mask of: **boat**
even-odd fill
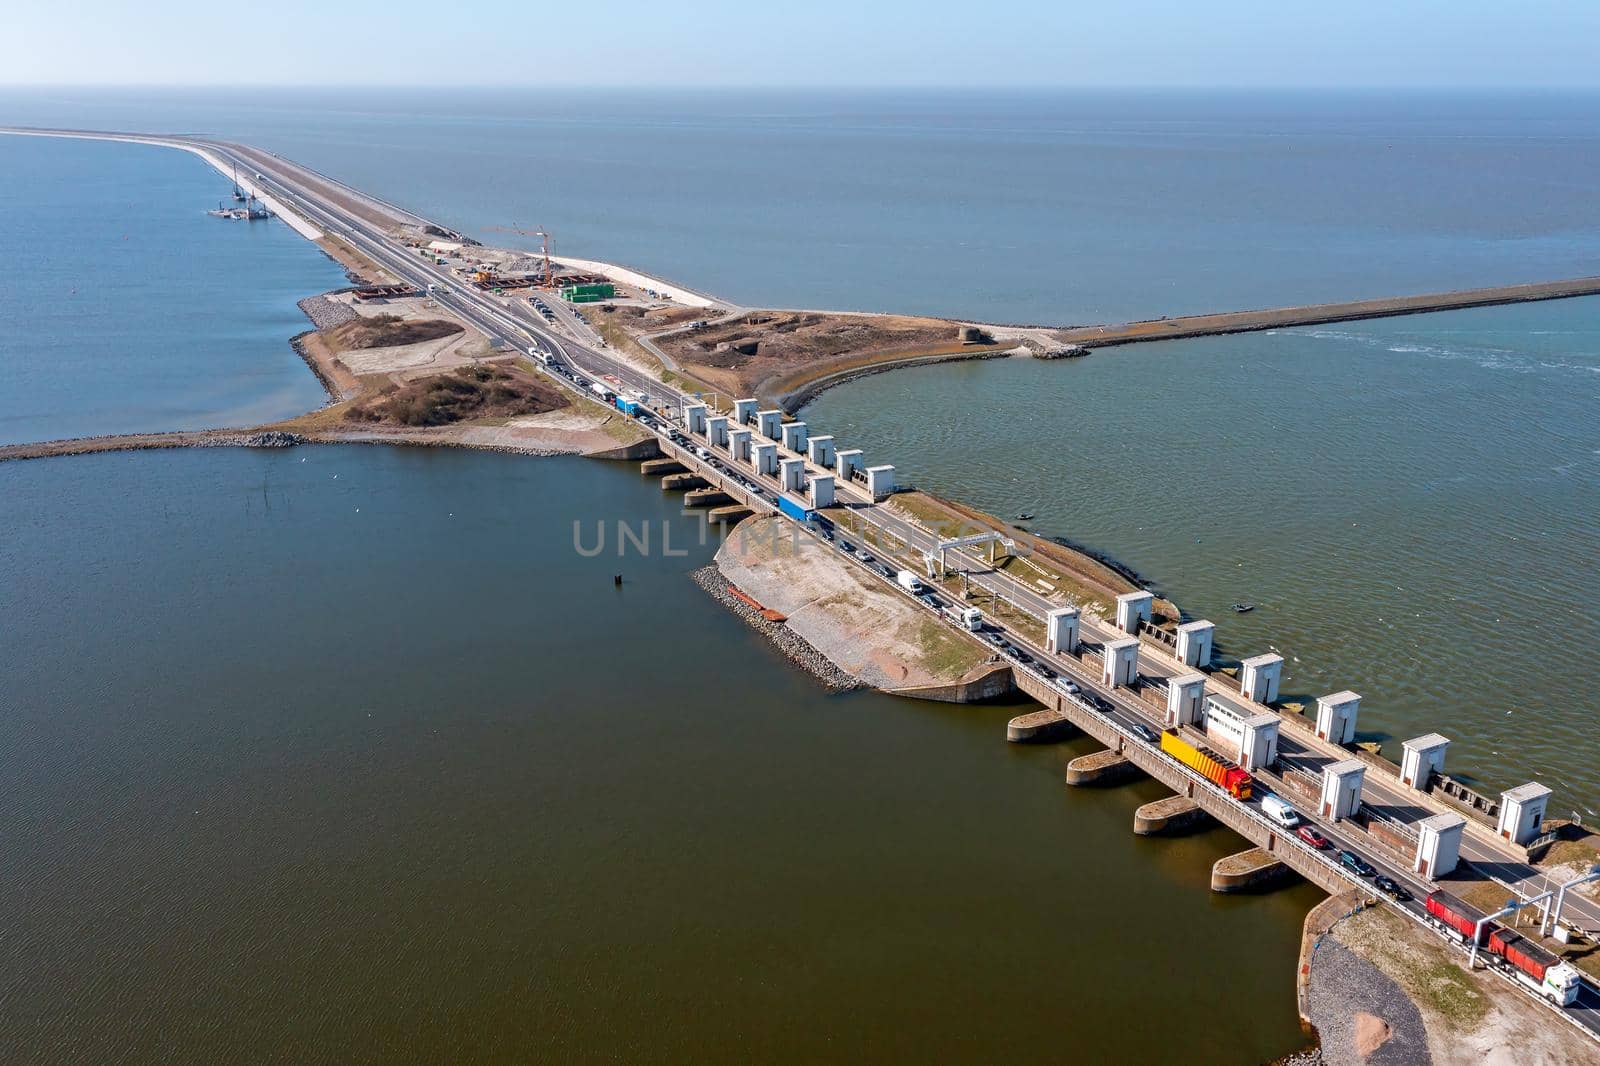
[[[1239,613],[1247,613],[1255,609],[1255,605],[1252,603],[1236,602],[1231,605],[1234,610]]]
[[[1014,521],[1026,521],[1031,520],[1035,517],[1033,513],[1025,512],[1016,514]]]

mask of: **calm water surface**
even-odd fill
[[[299,298],[345,284],[343,271],[281,223],[236,223],[207,217],[204,212],[230,193],[229,184],[194,155],[146,146],[0,135],[0,241],[8,261],[0,291],[0,444],[114,433],[252,425],[300,414],[325,402],[325,393],[286,341],[309,325],[295,304]]]
[[[1164,842],[1133,838],[1132,810],[1160,789],[1066,790],[1060,774],[1079,747],[1015,748],[1002,739],[1011,708],[953,708],[865,694],[831,698],[684,577],[715,549],[657,488],[626,465],[350,447],[262,453],[224,450],[80,457],[0,466],[0,585],[6,587],[7,713],[0,717],[0,832],[7,842],[0,896],[10,929],[0,946],[0,1038],[11,1061],[404,1059],[408,1061],[1055,1061],[1251,1063],[1296,1045],[1291,976],[1300,920],[1314,890],[1228,900],[1208,892],[1209,864],[1238,845],[1225,833]],[[573,519],[665,522],[686,557],[580,558],[572,549]],[[1247,1026],[1218,1025],[1243,1002],[1260,1011]]]
[[[874,309],[1057,324],[1311,302],[1600,273],[1600,202],[1591,192],[1600,161],[1600,94],[1094,92],[469,92],[434,86],[377,92],[9,90],[0,94],[0,122],[203,132],[253,141],[439,220],[509,243],[520,238],[483,232],[492,225],[550,229],[559,250],[646,267],[749,305]]]
[[[1585,655],[1600,637],[1600,395],[1600,300],[1582,299],[1300,330],[1123,347],[1067,362],[1012,360],[917,369],[860,380],[824,394],[804,416],[903,470],[914,482],[1002,514],[1036,513],[1035,529],[1092,545],[1134,566],[1193,616],[1215,619],[1225,652],[1244,656],[1275,647],[1286,655],[1284,691],[1303,698],[1351,687],[1364,695],[1361,724],[1398,758],[1400,741],[1435,729],[1454,739],[1447,766],[1498,790],[1536,777],[1557,790],[1551,813],[1600,814],[1600,761]],[[1228,609],[1237,600],[1260,605],[1246,616]]]

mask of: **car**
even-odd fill
[[[1351,851],[1341,850],[1338,855],[1338,864],[1363,878],[1368,878],[1376,875],[1376,868]]]
[[[854,553],[855,549],[851,542],[847,541],[840,541],[839,545],[842,551]]]
[[[1311,825],[1302,825],[1297,831],[1297,836],[1303,841],[1309,845],[1320,850],[1326,849],[1330,846],[1327,838]]]
[[[863,551],[860,556],[861,559],[864,563],[871,564],[876,561],[874,557],[870,553]]]
[[[1132,726],[1132,730],[1139,738],[1147,743],[1154,744],[1158,742],[1158,736],[1147,726],[1142,723],[1135,722]]]
[[[1071,680],[1065,680],[1061,686],[1065,692],[1071,695],[1076,695],[1080,693],[1080,688],[1076,682]]]
[[[1398,902],[1409,902],[1413,897],[1409,891],[1393,879],[1385,875],[1380,874],[1374,878],[1374,886],[1380,891],[1390,896]]]
[[[1057,675],[1050,667],[1040,664],[1037,668],[1039,674],[1048,679],[1055,679]]]
[[[1030,664],[1034,662],[1033,658],[1025,651],[1019,648],[1014,652],[1019,661],[1025,664]]]

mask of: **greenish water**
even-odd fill
[[[1590,298],[1288,331],[1123,347],[1064,362],[1013,360],[922,368],[859,380],[824,394],[803,416],[917,483],[1001,515],[1035,512],[1034,529],[1090,545],[1131,565],[1194,616],[1214,619],[1224,652],[1244,656],[1276,647],[1286,655],[1284,693],[1306,698],[1350,687],[1363,695],[1361,727],[1398,760],[1400,740],[1437,730],[1453,739],[1446,768],[1499,790],[1535,778],[1556,789],[1551,815],[1600,814],[1600,781],[1587,653],[1600,639],[1600,400],[1600,300]],[[1260,605],[1246,616],[1229,610],[1236,600]]]
[[[349,446],[269,452],[210,450],[73,457],[0,466],[0,584],[6,588],[7,711],[0,719],[3,855],[0,1040],[10,1061],[898,1061],[1259,1062],[1298,1043],[1291,984],[1299,923],[1314,890],[1228,900],[1208,892],[1209,863],[1239,845],[1223,832],[1167,842],[1134,838],[1131,815],[1158,787],[1068,791],[1060,775],[1080,746],[1018,748],[1003,741],[1010,708],[920,704],[868,693],[832,698],[685,578],[715,550],[652,482],[619,464]],[[573,522],[665,522],[682,557],[580,557],[573,549]]]

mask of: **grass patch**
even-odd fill
[[[918,620],[917,643],[924,653],[923,664],[930,673],[955,680],[988,659],[988,652],[968,639],[950,631],[934,620],[924,618]]]
[[[332,350],[356,350],[382,347],[399,346],[433,340],[462,333],[465,328],[456,322],[439,319],[408,319],[392,314],[381,314],[373,316],[365,316],[339,324],[324,332]]]
[[[567,400],[548,385],[519,370],[513,371],[491,366],[479,365],[397,386],[390,385],[372,396],[352,403],[344,412],[343,421],[405,427],[435,427],[482,419],[504,419],[518,415],[542,413],[567,406]]]

